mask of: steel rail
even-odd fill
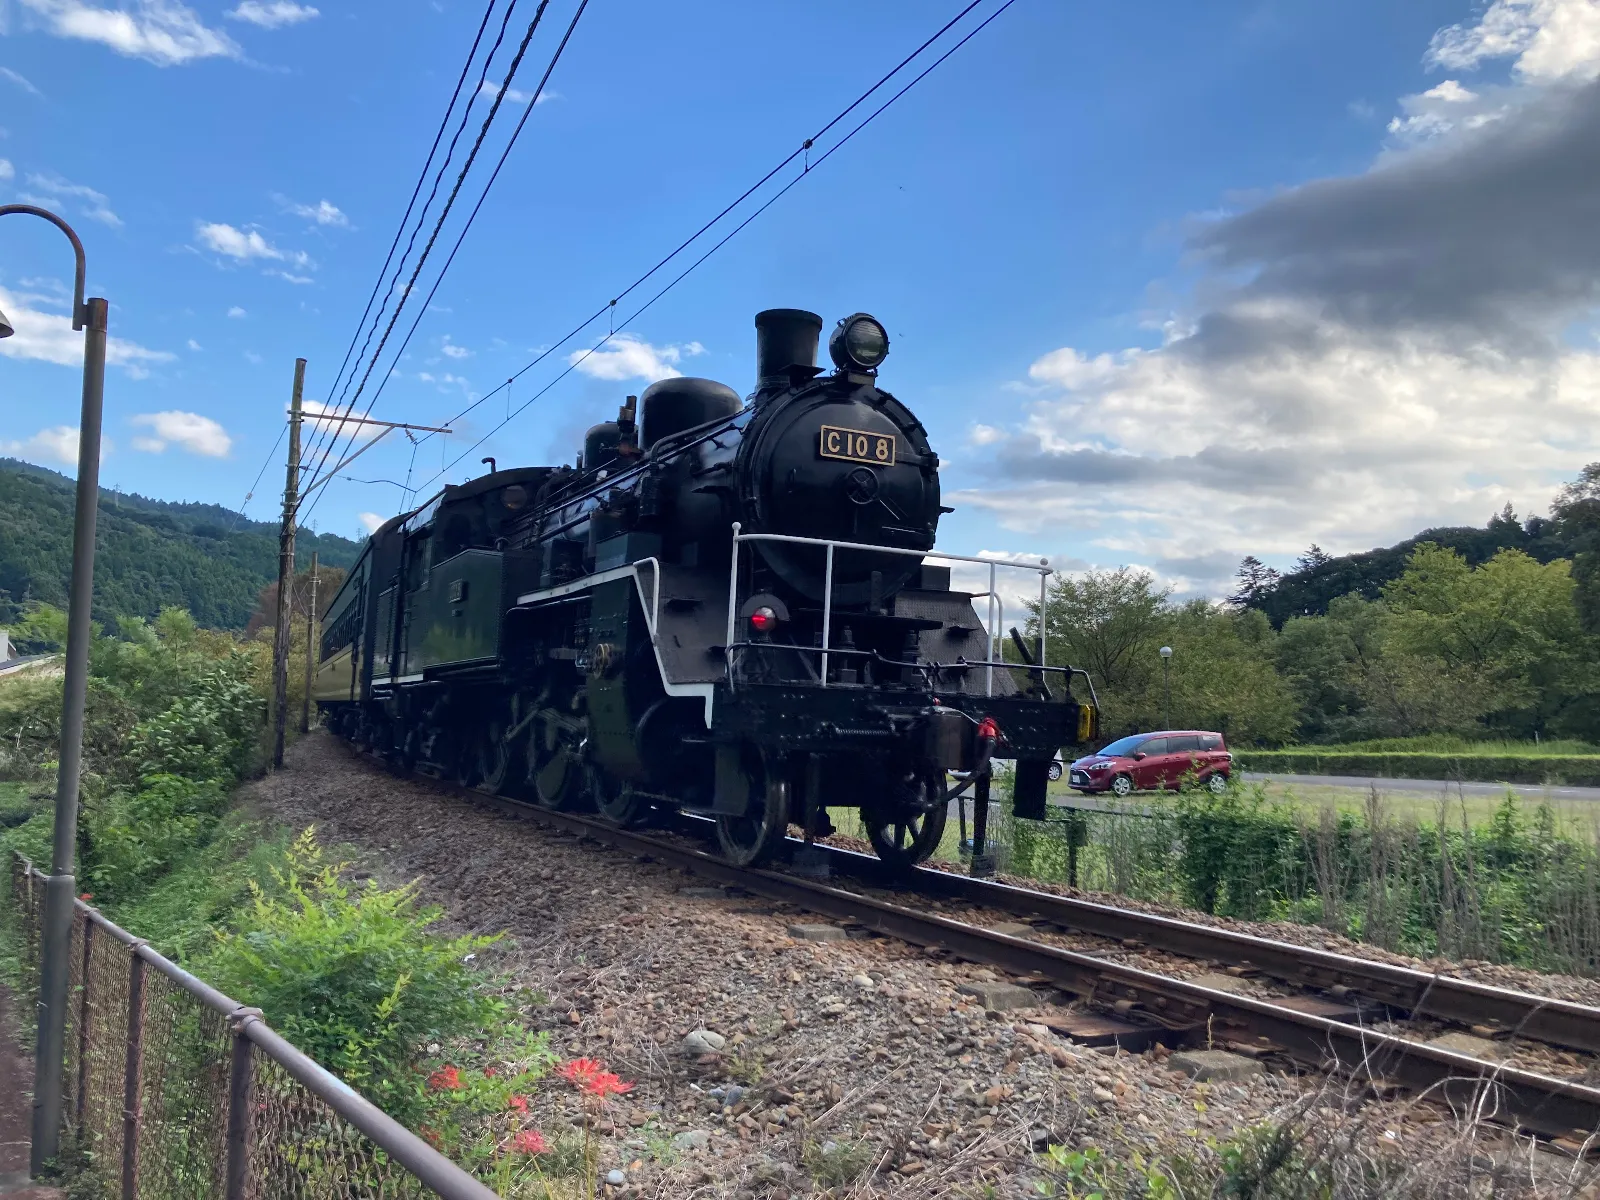
[[[472,789],[458,789],[462,795],[516,817],[530,817],[555,828],[782,902],[917,945],[939,947],[969,960],[994,965],[1014,974],[1038,977],[1061,989],[1126,1014],[1138,1013],[1179,1038],[1258,1042],[1317,1070],[1341,1070],[1368,1082],[1380,1093],[1399,1087],[1472,1116],[1514,1126],[1578,1148],[1600,1133],[1600,1089],[1492,1062],[1189,982],[876,899],[826,884],[768,870],[739,868],[707,852],[566,813]]]
[[[1410,1013],[1592,1053],[1600,1053],[1600,1009],[1576,1003],[1124,908],[921,867],[909,877],[917,889],[1022,916],[1035,916],[1076,931],[1119,940],[1132,940],[1154,948],[1197,959],[1215,959],[1249,967],[1296,986],[1353,993]],[[907,876],[894,874],[876,857],[836,847],[819,846],[828,853],[830,865],[869,884],[905,886]]]

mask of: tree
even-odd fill
[[[1262,562],[1253,555],[1247,555],[1241,562],[1236,574],[1238,589],[1226,602],[1236,607],[1256,607],[1279,581],[1280,573]]]
[[[1294,573],[1297,574],[1314,571],[1333,561],[1333,557],[1314,542],[1296,561]]]
[[[1574,601],[1585,633],[1600,634],[1600,462],[1585,465],[1577,478],[1564,486],[1552,506],[1552,522],[1559,538],[1567,544],[1572,554],[1572,576],[1575,582]]]

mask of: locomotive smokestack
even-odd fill
[[[769,309],[756,314],[758,373],[758,388],[779,380],[786,385],[792,367],[816,373],[816,357],[823,320],[818,314],[796,309]]]

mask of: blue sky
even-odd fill
[[[1020,0],[603,349],[445,475],[457,481],[491,453],[503,464],[570,459],[584,428],[664,372],[753,383],[753,312],[776,305],[879,315],[894,341],[882,379],[930,428],[955,505],[940,544],[956,552],[1043,553],[1069,566],[1143,564],[1180,591],[1218,593],[1244,553],[1284,565],[1313,540],[1333,552],[1364,549],[1439,523],[1480,523],[1507,501],[1530,513],[1595,453],[1594,218],[1600,7],[1592,0],[1088,5]],[[164,498],[240,504],[279,433],[296,355],[309,359],[308,398],[326,400],[484,10],[455,0],[317,1],[0,0],[0,199],[49,202],[77,225],[89,248],[90,289],[112,303],[104,482]],[[661,4],[592,0],[456,260],[379,398],[373,416],[436,425],[504,381],[727,203],[956,12],[960,3]],[[0,222],[0,303],[20,332],[0,345],[0,452],[67,468],[77,419],[77,340],[65,326],[68,249],[42,222]],[[354,477],[424,484],[506,415],[503,393],[415,452],[396,437],[355,463]],[[402,503],[399,486],[338,480],[311,515],[316,527],[353,535]],[[428,287],[525,102],[508,99],[421,284]],[[553,0],[513,88],[531,91],[577,3]],[[520,378],[510,393],[518,406],[608,329],[603,322]],[[246,511],[268,518],[283,477],[279,454]],[[520,0],[507,40],[518,41],[534,6]],[[984,0],[952,39],[1001,5]]]

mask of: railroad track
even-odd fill
[[[1258,1056],[1280,1055],[1310,1069],[1343,1073],[1364,1081],[1380,1096],[1405,1091],[1462,1112],[1538,1135],[1570,1154],[1589,1155],[1600,1149],[1600,1088],[1376,1031],[1362,1023],[1372,1014],[1361,1002],[1472,1027],[1481,1033],[1523,1037],[1585,1052],[1600,1051],[1600,1009],[1096,903],[923,868],[893,881],[874,857],[820,845],[832,872],[876,886],[908,887],[1089,933],[1193,957],[1228,961],[1304,988],[1322,989],[1331,999],[1242,995],[940,915],[795,874],[735,866],[680,837],[619,828],[591,817],[555,811],[482,791],[456,788],[470,800],[776,901],[878,933],[1001,969],[1032,985],[1057,987],[1101,1011],[1098,1028],[1120,1041],[1219,1046]],[[708,822],[690,817],[679,831],[694,834]]]

